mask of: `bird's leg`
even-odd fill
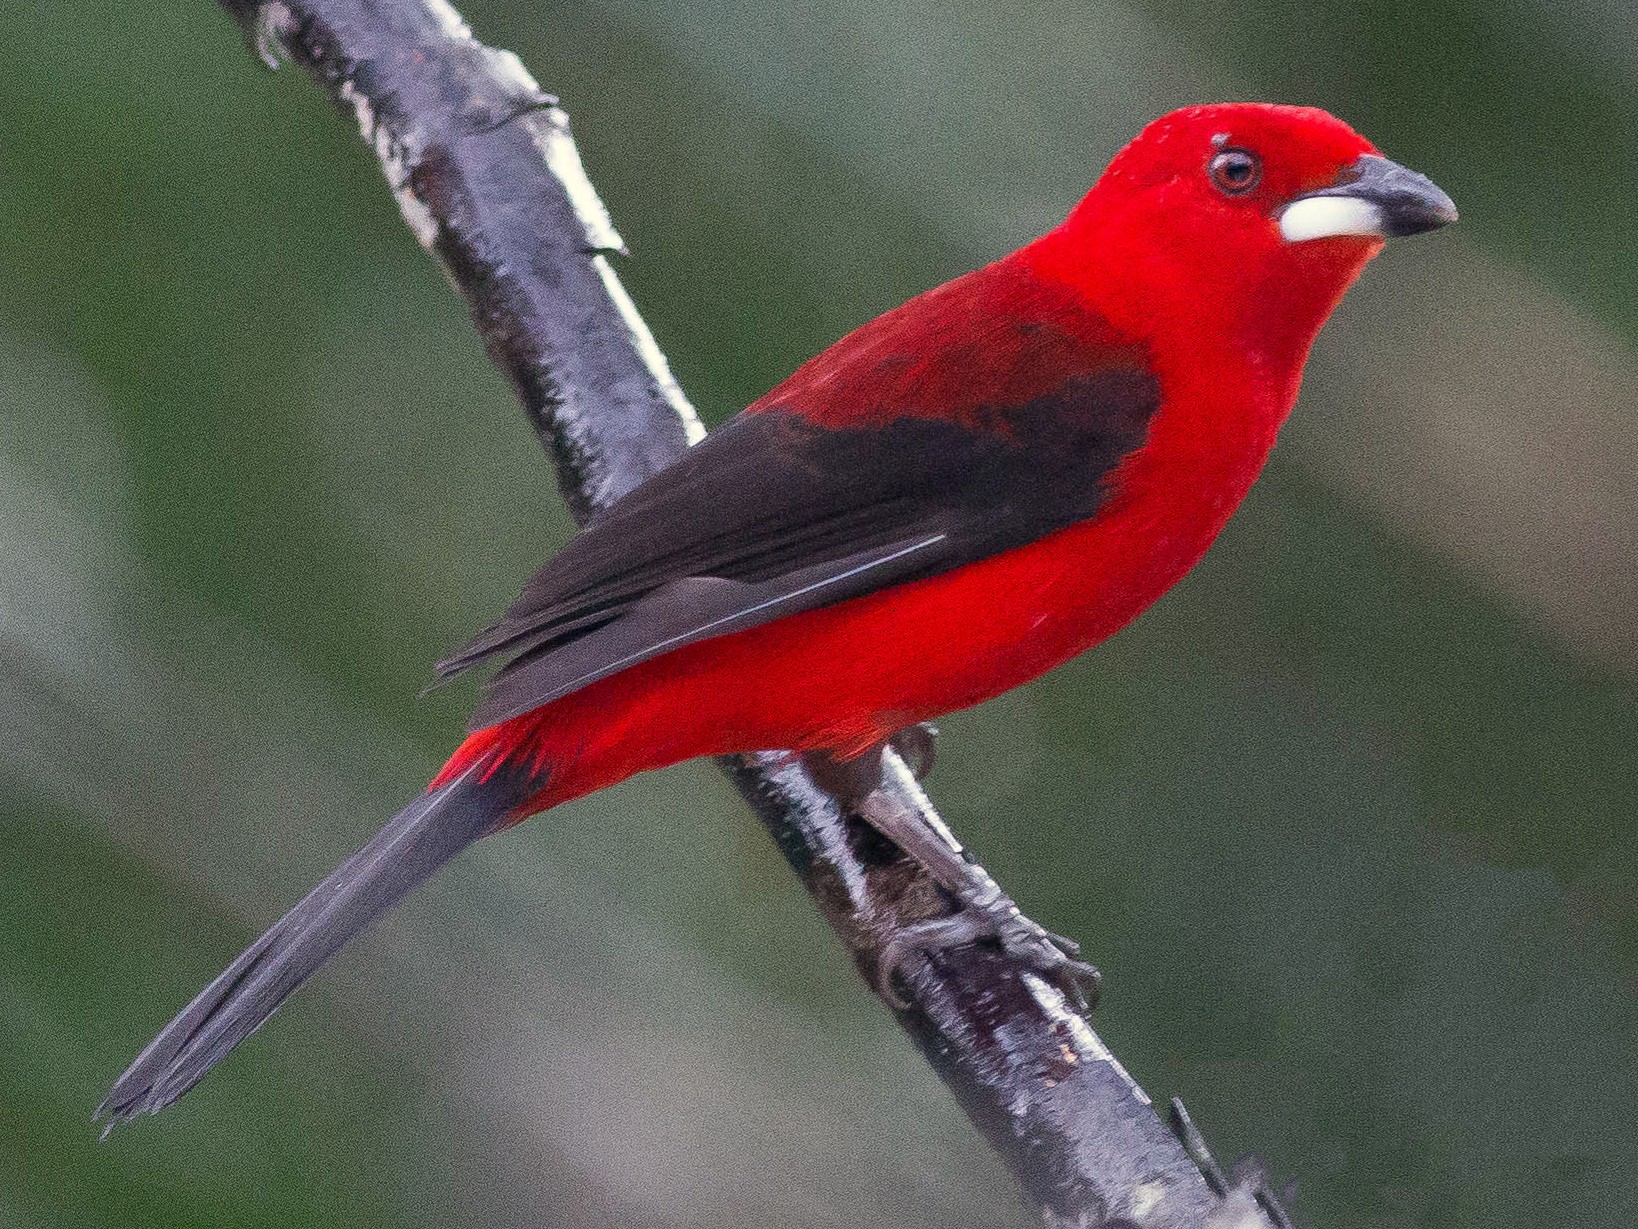
[[[917,809],[900,805],[893,794],[879,789],[884,771],[881,746],[852,759],[839,761],[823,753],[811,753],[803,758],[812,779],[918,864],[956,901],[957,913],[906,926],[880,953],[878,964],[881,991],[892,1005],[903,1010],[908,1005],[897,989],[900,976],[914,956],[985,940],[994,940],[1010,956],[1055,982],[1085,1012],[1096,1004],[1101,975],[1095,967],[1078,959],[1079,944],[1044,929],[1029,918],[942,824],[934,825]],[[918,755],[923,772],[930,761],[931,729],[911,726],[910,750]],[[895,745],[906,732],[902,732],[886,745]]]
[[[811,779],[847,810],[856,811],[863,799],[870,795],[881,783],[884,767],[882,757],[886,743],[877,745],[857,756],[847,759],[837,759],[825,751],[808,752],[802,756],[802,761]]]
[[[902,758],[917,782],[925,780],[934,765],[936,754],[936,739],[939,729],[931,722],[922,722],[901,729],[887,740],[887,744]]]
[[[935,759],[937,728],[930,722],[922,722],[900,730],[881,743],[852,758],[839,760],[826,751],[809,752],[802,757],[810,778],[845,807],[856,812],[861,802],[880,785],[884,769],[883,750],[889,747],[898,754],[917,782],[923,780],[931,770]]]
[[[908,926],[884,948],[879,958],[879,974],[885,995],[897,1008],[908,1006],[896,989],[896,980],[913,956],[988,939],[997,942],[1005,953],[1058,984],[1083,1012],[1096,1005],[1101,976],[1094,966],[1078,959],[1080,948],[1075,941],[1046,930],[1025,915],[988,872],[948,832],[932,826],[919,812],[898,805],[891,795],[877,789],[857,804],[860,816],[925,869],[957,902],[958,913]]]

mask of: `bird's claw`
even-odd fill
[[[1084,1015],[1097,1005],[1102,977],[1096,966],[1079,959],[1079,943],[1046,930],[1020,912],[1014,903],[1004,898],[992,905],[971,904],[960,913],[911,925],[900,931],[882,950],[878,960],[879,992],[894,1010],[907,1010],[911,1002],[900,992],[900,985],[909,985],[910,964],[918,956],[986,940],[995,942],[1007,956],[1056,985]]]
[[[1002,923],[996,936],[1004,952],[1022,962],[1054,984],[1070,999],[1080,1013],[1088,1014],[1095,1009],[1101,992],[1101,973],[1095,965],[1079,959],[1081,948],[1078,942],[1045,929],[1014,908]]]

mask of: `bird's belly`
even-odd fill
[[[1210,540],[1139,544],[1100,520],[930,579],[767,626],[758,644],[746,633],[745,655],[733,668],[762,675],[781,692],[777,723],[796,738],[773,744],[858,749],[908,724],[976,704],[1034,679],[1105,639],[1145,610],[1198,559]],[[751,705],[750,719],[772,713],[761,704]]]
[[[952,572],[677,650],[583,689],[521,719],[533,728],[528,741],[559,768],[552,803],[599,788],[637,772],[700,756],[766,749],[828,749],[844,755],[861,751],[904,726],[975,704],[1027,682],[1095,644],[1125,625],[1175,582],[1209,545],[1210,534],[1166,532],[1160,525],[1114,524],[1104,516]]]

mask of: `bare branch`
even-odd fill
[[[513,383],[557,470],[566,499],[581,521],[672,461],[704,431],[609,261],[623,246],[581,165],[565,115],[513,54],[479,44],[445,0],[223,0],[270,64],[283,57],[306,70],[354,117],[380,162],[406,221],[467,301],[487,352]],[[911,972],[914,1006],[894,1013],[988,1139],[1004,1155],[1050,1226],[1265,1229],[1285,1223],[1260,1177],[1244,1177],[1232,1187],[1222,1180],[1184,1115],[1169,1125],[1061,991],[985,944],[943,951]],[[873,987],[879,954],[908,925],[947,913],[950,903],[922,870],[839,808],[790,755],[768,752],[724,762],[725,769],[762,820]],[[888,753],[886,782],[874,801],[911,813],[954,850],[960,847],[902,761]]]

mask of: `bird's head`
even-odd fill
[[[1118,313],[1137,312],[1141,318],[1123,322],[1146,333],[1144,315],[1201,328],[1221,324],[1240,334],[1259,332],[1270,345],[1289,340],[1305,348],[1339,298],[1387,238],[1431,230],[1457,219],[1452,200],[1428,179],[1389,160],[1350,127],[1321,109],[1241,103],[1192,107],[1170,113],[1153,122],[1119,153],[1085,199],[1046,241],[1044,255],[1060,275],[1079,282]]]

